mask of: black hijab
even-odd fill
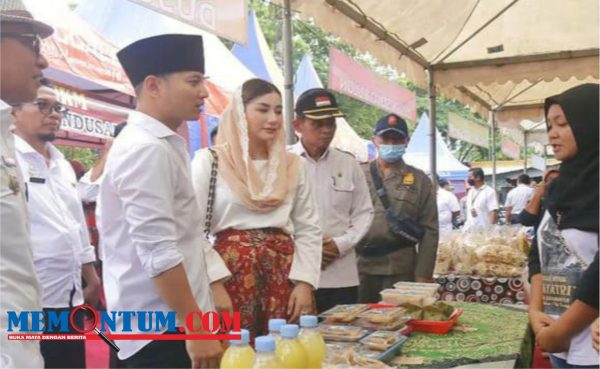
[[[551,183],[546,197],[548,209],[560,229],[575,228],[584,231],[599,232],[599,127],[600,123],[599,110],[599,84],[585,84],[570,89],[558,95],[550,97],[545,100],[545,112],[546,116],[551,105],[556,104],[560,105],[573,132],[577,147],[577,154],[572,158],[562,162],[560,169],[560,176]]]

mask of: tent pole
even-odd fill
[[[284,63],[284,100],[285,114],[284,114],[286,134],[286,140],[287,144],[294,144],[296,140],[293,127],[292,128],[294,101],[293,92],[292,50],[292,31],[291,8],[291,0],[284,0],[283,19],[283,45],[284,53],[283,57]]]
[[[524,133],[524,174],[527,174],[527,166],[528,168],[527,161],[528,161],[527,154],[528,153],[527,148],[528,144],[527,137],[527,130],[525,130]]]
[[[434,73],[432,69],[428,67],[427,71],[428,81],[429,105],[430,121],[429,133],[430,137],[430,171],[432,180],[434,187],[434,191],[437,191],[438,183],[437,173],[436,132],[436,94],[434,77]]]
[[[492,167],[492,188],[496,191],[496,174],[497,170],[496,165],[496,147],[495,143],[496,139],[496,112],[495,108],[490,111],[491,127],[492,132],[491,133],[491,144],[490,151],[491,149]]]

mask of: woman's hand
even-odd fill
[[[532,329],[535,336],[537,336],[540,330],[545,327],[549,326],[554,320],[553,318],[543,312],[538,310],[530,309],[529,312],[529,317]]]
[[[216,310],[219,312],[228,312],[233,313],[233,306],[232,301],[229,295],[224,286],[223,282],[218,281],[211,284],[211,288],[215,305]]]
[[[301,314],[302,315],[312,313],[313,305],[313,298],[312,287],[308,283],[302,282],[298,282],[291,293],[288,305],[288,309],[287,314],[292,316],[288,319],[290,323],[294,323],[298,321]]]

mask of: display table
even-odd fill
[[[447,368],[478,363],[495,363],[502,362],[504,367],[514,361],[513,367],[529,367],[531,361],[532,341],[529,329],[527,311],[499,305],[453,302],[452,305],[462,308],[464,311],[453,331],[446,335],[413,333],[408,341],[403,345],[401,354],[403,361],[412,361],[416,364],[398,364],[401,359],[397,357],[390,364],[405,368]]]
[[[505,278],[466,276],[447,274],[449,275],[436,275],[434,278],[436,283],[440,283],[439,297],[441,301],[457,301],[508,304],[523,304],[525,300],[524,282],[522,278]]]

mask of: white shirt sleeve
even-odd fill
[[[452,213],[459,212],[461,210],[459,202],[457,198],[454,194],[450,193],[449,194],[448,198],[449,200],[449,206],[450,210]],[[437,190],[440,191],[444,191],[446,190],[440,189]]]
[[[174,219],[173,200],[176,189],[176,185],[172,166],[166,149],[156,144],[145,144],[133,147],[129,150],[123,152],[121,158],[115,162],[112,181],[120,196],[124,210],[124,219],[128,223],[130,236],[142,266],[151,279],[183,262],[183,257],[177,247],[176,223]],[[153,170],[148,170],[151,165]]]
[[[301,167],[298,174],[298,184],[295,196],[292,211],[290,215],[294,228],[294,243],[295,243],[293,260],[289,277],[293,281],[300,281],[305,282],[317,289],[320,276],[322,250],[322,233],[319,224],[319,219],[316,202],[314,198],[311,194],[310,186],[305,177],[305,171]]]
[[[507,207],[513,208],[515,204],[514,203],[515,189],[512,189],[507,195],[507,197],[505,203],[505,207],[509,208]]]
[[[206,220],[206,211],[208,198],[209,184],[211,174],[212,158],[208,150],[197,151],[191,164],[192,181],[202,220]],[[220,280],[229,278],[231,274],[220,255],[207,240],[204,244],[205,256],[207,267],[207,273],[211,283]]]
[[[352,196],[352,202],[350,218],[350,225],[343,235],[333,238],[339,250],[341,257],[349,253],[354,247],[364,236],[368,231],[371,225],[373,219],[374,211],[366,180],[362,171],[357,163],[353,163],[353,178],[354,190]]]
[[[92,170],[88,170],[80,179],[77,185],[77,189],[80,197],[83,202],[87,203],[96,202],[98,197],[100,184],[100,180],[102,176],[95,181],[91,181],[91,174]]]
[[[498,201],[497,199],[496,192],[492,189],[490,187],[490,191],[488,191],[487,200],[487,204],[488,212],[491,212],[499,209]]]

